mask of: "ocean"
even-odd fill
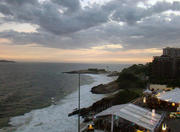
[[[77,131],[77,115],[68,118],[68,114],[73,111],[73,109],[77,108],[78,94],[77,90],[78,86],[78,75],[74,74],[65,74],[62,72],[92,68],[103,68],[107,70],[116,71],[120,71],[129,65],[115,64],[76,64],[54,63],[0,63],[0,97],[7,100],[7,102],[2,102],[5,103],[12,104],[20,108],[19,103],[20,101],[25,107],[33,105],[37,106],[50,101],[53,96],[56,100],[58,105],[51,105],[47,107],[35,109],[22,115],[16,116],[12,116],[9,123],[10,125],[11,123],[13,130],[11,131],[20,132],[73,132]],[[86,74],[81,76],[81,107],[88,107],[96,101],[104,97],[106,95],[97,95],[90,92],[91,88],[102,83],[104,84],[112,81],[116,78],[112,77],[108,77],[105,75],[98,75]],[[9,128],[0,129],[3,132],[8,132]],[[10,109],[8,114],[13,115]],[[0,113],[1,112],[5,115],[1,109]]]

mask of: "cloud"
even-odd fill
[[[11,40],[13,44],[24,45],[24,44],[35,43],[47,47],[66,49],[91,49],[98,46],[107,50],[112,51],[112,45],[119,50],[154,48],[158,48],[170,45],[175,46],[179,46],[180,24],[180,16],[176,14],[180,9],[180,2],[171,2],[163,1],[157,2],[153,5],[143,0],[112,0],[100,5],[96,4],[91,4],[91,6],[82,7],[79,0],[48,0],[41,2],[37,0],[2,0],[0,4],[0,12],[3,16],[0,22],[1,23],[0,28],[1,30],[4,23],[14,23],[14,27],[17,24],[23,24],[27,23],[30,25],[36,25],[34,30],[35,32],[28,32],[28,28],[22,32],[18,32],[12,29],[4,30],[0,32],[0,37]],[[120,43],[123,48],[117,47]],[[138,6],[140,2],[142,6]],[[172,12],[167,13],[168,11]]]
[[[53,0],[54,3],[58,4],[61,8],[65,7],[67,10],[67,12],[73,13],[79,10],[80,10],[81,6],[80,8],[80,1],[78,0],[70,0],[72,1],[66,0]]]
[[[145,49],[137,50],[133,50],[119,51],[111,52],[101,49],[75,49],[69,50],[71,49],[66,49],[50,48],[35,44],[31,43],[33,44],[21,45],[1,44],[0,45],[0,49],[2,49],[0,58],[14,60],[23,61],[52,62],[58,62],[56,61],[65,62],[73,62],[86,63],[84,62],[91,63],[144,63],[151,60],[152,56],[152,52],[153,50],[153,55],[159,55],[161,51],[162,50],[156,49],[149,49],[143,50]]]
[[[29,33],[33,32],[37,32],[36,29],[36,28],[39,26],[26,23],[21,24],[23,23],[16,23],[10,22],[12,23],[2,23],[0,30],[0,32],[7,31],[8,30],[12,30],[12,29],[17,32],[25,32]]]
[[[92,47],[92,49],[99,50],[107,50],[110,51],[108,50],[115,51],[116,51],[123,48],[122,45],[118,44],[120,45],[114,44],[106,44],[108,45],[96,46]]]

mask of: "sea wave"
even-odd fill
[[[77,108],[78,95],[78,91],[76,91],[68,95],[63,99],[58,102],[57,101],[57,105],[52,105],[48,107],[42,109],[34,110],[21,116],[14,117],[10,119],[10,124],[12,125],[16,132],[65,132],[69,132],[76,131],[77,129],[77,116],[68,117],[68,115],[73,109]],[[106,83],[110,82],[114,79],[105,75],[94,75],[88,74],[88,76],[91,76],[95,81],[89,85],[85,85],[81,86],[81,108],[86,107],[92,104],[96,101],[104,97],[104,95],[100,95],[92,94],[90,91],[92,87],[98,85],[102,83]],[[7,132],[8,129],[1,129],[1,131],[6,132]]]

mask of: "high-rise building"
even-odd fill
[[[152,69],[153,77],[158,78],[175,78],[180,76],[180,48],[172,48],[168,47],[163,49],[163,54],[160,56],[155,56],[153,60],[152,67]]]
[[[172,48],[168,47],[163,49],[163,54],[164,56],[175,57],[180,57],[180,48]]]

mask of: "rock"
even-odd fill
[[[92,88],[91,91],[92,93],[97,94],[105,94],[112,93],[120,89],[118,83],[119,82],[114,81],[112,82],[111,82],[107,84],[101,84]]]
[[[0,60],[0,63],[15,63],[15,61],[2,60]]]
[[[84,70],[80,70],[67,72],[63,72],[63,73],[74,74],[80,74],[78,73],[83,74],[103,74],[110,73],[104,69],[99,69],[93,68],[95,69],[92,68],[91,68]]]
[[[139,94],[133,91],[123,90],[122,90],[120,91],[119,92],[104,98],[94,103],[92,104],[94,105],[88,106],[90,107],[80,109],[80,116],[85,117],[91,116],[93,112],[93,116],[94,115],[114,105],[123,104],[133,100],[134,99],[140,96]],[[78,114],[79,111],[77,110],[69,114],[69,116],[73,116],[72,115]]]
[[[115,76],[119,76],[120,73],[116,71],[111,72],[108,76],[110,77]]]

